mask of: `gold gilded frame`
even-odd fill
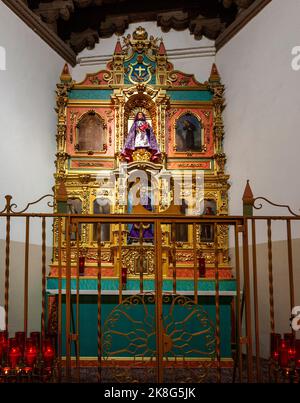
[[[173,124],[173,135],[171,138],[173,137],[173,149],[175,153],[179,156],[188,156],[192,154],[196,154],[203,153],[206,151],[205,137],[204,132],[205,134],[205,125],[203,121],[200,117],[200,116],[196,114],[197,113],[188,109],[187,110],[181,113],[180,114],[175,120]],[[201,131],[201,150],[199,151],[194,151],[190,150],[184,151],[177,151],[176,137],[177,123],[182,116],[186,115],[188,114],[193,115],[198,121],[200,123]]]
[[[78,117],[77,116],[77,120],[75,128],[75,138],[74,151],[75,155],[80,155],[84,154],[93,155],[101,155],[106,154],[106,150],[105,148],[99,151],[97,150],[78,150],[77,151],[76,146],[78,146],[79,126],[82,120],[87,116],[90,114],[93,114],[97,116],[100,120],[102,124],[104,136],[103,135],[104,139],[103,145],[106,144],[107,146],[108,138],[107,127],[107,123],[105,119],[99,113],[92,109],[83,113],[83,114]]]

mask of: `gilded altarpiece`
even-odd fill
[[[62,324],[63,354],[113,360],[112,368],[118,367],[118,359],[129,359],[135,362],[160,359],[164,362],[200,358],[213,360],[216,354],[226,360],[231,360],[231,337],[232,303],[236,290],[229,259],[228,238],[228,225],[213,225],[214,216],[228,216],[228,176],[225,172],[226,157],[223,151],[224,130],[222,117],[224,89],[217,68],[213,65],[207,81],[200,84],[193,75],[175,70],[167,55],[163,41],[150,35],[140,26],[132,34],[118,41],[106,69],[87,75],[82,82],[75,82],[65,64],[57,89],[57,143],[55,183],[55,212],[69,214],[70,226],[66,226],[68,218],[54,220],[53,241],[53,257],[47,282],[49,322],[50,329],[56,334],[60,333],[57,312],[58,303],[69,312]],[[146,177],[146,198],[135,207],[130,192],[135,183],[129,179],[137,173]],[[176,203],[176,182],[186,174],[190,174],[191,184],[189,191],[179,190],[180,203]],[[138,353],[138,345],[130,343],[131,335],[137,331],[136,322],[144,329],[145,342]],[[197,196],[197,173],[201,171],[204,185],[199,211],[194,207]],[[70,326],[74,339],[76,332],[77,350],[70,350]],[[216,338],[214,324],[218,308],[221,320]],[[149,334],[160,339],[152,345],[149,341]],[[58,294],[66,290],[66,305]],[[70,323],[74,303],[77,313]],[[153,305],[159,292],[162,299]],[[77,292],[76,303],[70,295]],[[170,329],[180,336],[174,338]],[[190,313],[201,322],[191,319]],[[140,222],[140,216],[149,221]],[[188,333],[191,341],[185,343]],[[98,332],[98,339],[91,337]],[[151,225],[151,214],[155,218]],[[73,329],[75,321],[78,329]],[[217,299],[217,280],[219,295]]]
[[[158,202],[153,211],[163,213],[172,201],[173,188],[165,201],[162,195],[162,175],[175,177],[182,172],[204,170],[204,214],[228,215],[228,177],[225,173],[226,156],[223,151],[223,141],[224,131],[222,117],[224,89],[216,65],[212,66],[211,75],[205,83],[198,83],[194,76],[175,70],[169,61],[163,42],[150,36],[140,27],[133,34],[117,42],[112,58],[107,65],[107,69],[89,75],[80,83],[73,81],[67,66],[63,70],[60,82],[57,86],[57,112],[58,116],[56,166],[56,194],[62,181],[67,191],[69,211],[91,215],[98,213],[128,213],[128,205],[118,202],[124,199],[124,189],[119,182],[113,184],[106,179],[110,174],[119,179],[122,164],[126,164],[127,174],[140,168],[154,178],[155,192]],[[206,279],[214,278],[215,259],[217,254],[220,278],[232,279],[228,253],[228,228],[220,225],[215,239],[212,227],[198,225],[196,234],[198,253],[206,259]],[[136,149],[127,161],[122,154],[127,134],[138,112],[142,112],[151,125],[160,151],[159,159],[153,161],[144,149]],[[193,229],[189,228],[179,229],[175,239],[177,277],[184,279],[193,278]],[[119,277],[118,253],[119,237],[118,229],[111,223],[102,234],[102,276],[112,278]],[[85,277],[97,277],[97,242],[92,224],[82,224],[80,231],[80,249],[85,258]],[[128,243],[129,228],[123,225],[121,233],[122,241],[122,267],[127,267],[129,277],[138,275],[138,251],[134,243]],[[172,235],[170,226],[166,225],[163,234],[163,278],[172,278],[170,252]],[[154,246],[148,243],[145,247],[144,277],[152,278],[154,267]],[[57,276],[58,247],[57,230],[55,230],[53,259],[50,276]],[[76,274],[76,240],[71,241],[72,276]],[[105,210],[102,203],[97,204],[99,199],[108,201],[108,206]],[[63,260],[66,253],[63,240]]]

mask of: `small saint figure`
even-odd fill
[[[149,223],[136,223],[134,224],[129,224],[128,244],[130,244],[142,241],[143,242],[152,242],[154,238],[154,231],[153,224]],[[141,187],[137,192],[138,199],[134,200],[131,190],[128,195],[128,213],[133,213],[133,207],[137,202],[143,206],[147,210],[150,212],[153,211],[152,201],[147,187]]]
[[[177,140],[179,140],[178,144],[177,145],[177,151],[193,151],[197,150],[197,148],[195,144],[195,136],[197,128],[196,127],[192,122],[186,119],[182,123],[182,125],[181,130],[177,130]]]
[[[134,121],[126,139],[125,144],[121,152],[121,155],[126,161],[131,162],[132,160],[132,154],[135,150],[140,149],[145,149],[151,153],[151,158],[149,159],[153,162],[156,162],[160,160],[161,154],[157,141],[152,128],[146,120],[146,115],[142,112],[138,112],[135,117]]]

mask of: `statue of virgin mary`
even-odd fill
[[[150,159],[152,162],[156,162],[160,159],[161,155],[157,141],[152,128],[146,120],[146,115],[142,112],[138,112],[136,115],[133,123],[125,141],[125,144],[121,152],[121,156],[127,161],[130,162],[132,161],[132,154],[134,150],[141,149],[146,149],[152,154]]]

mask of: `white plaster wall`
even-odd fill
[[[200,51],[208,51],[212,52],[212,48],[214,48],[214,41],[208,39],[204,37],[200,40],[195,40],[193,35],[190,34],[188,30],[178,32],[178,31],[171,30],[165,34],[154,22],[141,22],[143,23],[131,24],[123,35],[132,34],[137,27],[140,26],[144,27],[148,33],[149,37],[152,35],[156,38],[163,38],[164,43],[167,51],[186,48],[192,48],[199,47],[204,48]],[[201,82],[207,80],[210,74],[212,63],[216,60],[214,55],[203,57],[193,57],[191,53],[196,51],[194,50],[190,50],[188,55],[183,55],[188,58],[173,59],[169,60],[174,64],[174,68],[190,74],[195,74],[196,79]],[[93,50],[88,50],[86,49],[79,54],[77,58],[95,56],[112,55],[118,38],[115,35],[107,39],[100,39],[100,41]],[[72,71],[73,79],[79,82],[85,78],[86,73],[93,73],[106,68],[106,64],[96,64],[93,66],[83,66],[77,65]]]
[[[0,148],[0,211],[4,205],[4,194],[11,194],[15,202],[21,207],[45,194],[51,193],[51,189],[54,184],[53,174],[55,169],[54,165],[56,124],[55,103],[55,87],[64,63],[63,59],[59,56],[0,1],[0,47],[6,51],[6,70],[0,69],[0,135],[1,139]],[[32,233],[31,243],[40,243],[38,234]],[[12,232],[13,239],[20,240],[21,230]],[[46,202],[41,208],[44,212],[48,209]],[[1,239],[4,233],[1,231]]]
[[[278,203],[289,204],[296,212],[300,207],[299,166],[299,149],[300,145],[299,126],[300,98],[300,72],[292,70],[292,48],[300,44],[300,26],[299,22],[300,8],[300,0],[273,0],[228,43],[217,54],[217,63],[223,82],[226,87],[226,108],[224,112],[225,132],[225,151],[228,157],[227,170],[231,177],[230,202],[230,214],[240,214],[242,210],[241,199],[247,178],[251,181],[252,189],[255,196],[264,196]],[[264,207],[264,214],[287,214],[287,211]]]
[[[242,197],[247,178],[250,179],[254,196],[264,196],[277,203],[290,205],[294,210],[299,212],[300,204],[299,169],[299,150],[300,146],[299,127],[300,97],[300,71],[292,70],[292,48],[300,44],[300,26],[299,22],[300,8],[300,0],[273,0],[228,43],[217,54],[217,63],[226,91],[226,108],[224,112],[225,134],[224,148],[228,158],[227,170],[231,177],[230,202],[230,214],[242,214]],[[269,339],[270,329],[267,240],[267,228],[265,223],[259,223],[257,227],[257,243],[258,286],[261,355],[267,358],[269,354]],[[287,245],[284,241],[273,243],[273,258],[276,332],[290,332],[289,321],[290,314]],[[300,222],[293,227],[294,276],[295,284],[295,302],[298,306],[300,302],[299,252],[298,243],[300,228]],[[286,239],[286,223],[273,223],[272,238],[279,241]],[[288,211],[265,206],[263,210],[254,214],[262,214],[289,215]],[[249,270],[252,274],[252,263]],[[254,321],[252,329],[254,335]]]

